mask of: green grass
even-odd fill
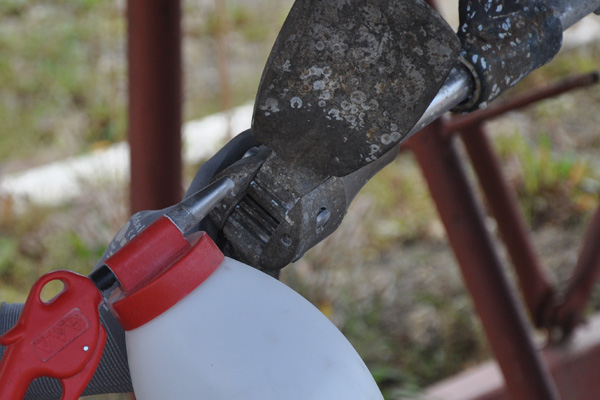
[[[0,129],[0,162],[39,157],[41,148],[45,150],[45,158],[59,158],[89,149],[93,144],[124,140],[126,136],[126,33],[124,1],[25,1],[11,0],[0,3]],[[250,4],[239,1],[229,3],[227,14],[228,62],[231,66],[232,106],[253,100],[263,66],[273,41],[291,3],[287,2]],[[184,1],[185,116],[186,120],[220,111],[218,79],[214,73],[216,66],[216,49],[214,43],[217,28],[214,8],[196,2]]]
[[[185,63],[185,119],[197,118],[220,110],[221,89],[217,69],[218,52],[216,35],[224,30],[225,43],[223,51],[227,56],[226,67],[228,71],[231,106],[237,106],[254,100],[260,77],[271,47],[292,3],[290,0],[274,2],[270,1],[254,1],[226,1],[226,14],[221,23],[214,6],[191,1],[184,1]]]
[[[576,223],[595,209],[598,203],[598,190],[600,186],[600,177],[599,173],[590,162],[574,153],[557,153],[554,149],[552,139],[544,134],[539,135],[534,142],[525,138],[522,133],[516,132],[509,135],[500,135],[495,138],[495,143],[499,153],[505,165],[511,165],[515,168],[510,169],[508,178],[515,187],[523,209],[530,224],[535,228],[541,224],[554,223],[570,225]]]
[[[124,23],[117,8],[109,2],[89,1],[20,2],[14,1],[3,5],[5,13],[0,10],[1,21],[0,36],[0,88],[0,160],[31,157],[43,149],[62,155],[81,151],[94,142],[104,140],[114,141],[125,138],[124,92],[118,87],[124,80],[125,63],[119,52],[123,46]]]
[[[62,208],[31,207],[25,215],[17,217],[4,217],[0,219],[0,300],[11,302],[24,301],[28,289],[37,278],[47,272],[57,269],[67,269],[87,275],[99,259],[110,239],[114,234],[123,220],[124,207],[118,207],[120,216],[115,216],[115,206],[108,203],[103,203],[102,196],[92,200],[90,195]]]

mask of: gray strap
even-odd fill
[[[93,378],[85,391],[84,395],[131,392],[132,388],[128,365],[125,352],[125,337],[122,329],[116,320],[106,308],[100,308],[101,321],[107,331],[107,341],[101,361]],[[31,384],[25,398],[27,400],[49,400],[60,399],[62,389],[59,381],[48,378],[39,378]],[[0,310],[0,334],[4,333],[16,323],[24,304],[3,304]],[[4,347],[0,345],[0,359],[3,355]]]

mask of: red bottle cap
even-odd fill
[[[141,326],[165,312],[190,293],[210,276],[214,272],[224,259],[224,255],[206,233],[202,232],[196,242],[189,249],[175,261],[169,259],[169,266],[158,277],[142,286],[136,285],[135,289],[127,293],[125,297],[113,303],[111,307],[125,330],[131,330]]]
[[[105,265],[109,267],[117,277],[121,290],[126,294],[134,291],[156,277],[184,254],[190,250],[190,245],[174,223],[165,216],[161,216],[105,261]]]

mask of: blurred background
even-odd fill
[[[295,264],[285,268],[282,279],[320,308],[347,336],[365,360],[388,399],[418,398],[420,389],[490,357],[482,332],[425,184],[411,154],[406,152],[369,182],[354,202],[340,229]],[[127,139],[126,1],[122,0],[0,0],[0,182],[41,166],[110,147]],[[569,93],[488,122],[507,176],[516,191],[544,263],[560,287],[574,266],[585,225],[598,203],[600,188],[600,90],[597,86]],[[24,201],[8,192],[0,192],[0,301],[23,302],[32,283],[42,274],[60,267],[88,274],[111,239],[128,217],[127,179],[84,182],[85,188],[77,197],[52,205]],[[184,68],[184,122],[252,103],[267,55],[293,1],[287,0],[183,0]],[[569,36],[564,50],[551,63],[531,75],[504,97],[509,97],[574,74],[589,72],[600,65],[600,41],[594,37],[598,25],[592,22]],[[451,22],[456,25],[456,3],[446,1],[440,4]],[[199,164],[195,162],[185,165],[186,183],[190,180]],[[112,395],[93,398],[118,400],[124,396]],[[591,311],[600,307],[600,290]],[[488,227],[495,232],[492,219]]]

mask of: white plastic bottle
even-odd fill
[[[129,312],[119,315],[125,327],[133,328],[126,332],[127,348],[134,389],[138,400],[196,399],[217,400],[379,400],[383,398],[373,378],[361,358],[343,335],[324,315],[305,299],[284,284],[265,274],[230,258],[221,258],[216,261],[218,267],[210,269],[200,284],[182,299],[176,302],[170,296],[183,286],[190,286],[189,265],[181,268],[172,268],[153,282],[154,288],[143,296],[131,296],[126,305]],[[165,312],[140,325],[132,310],[141,309],[166,308]],[[151,318],[146,315],[140,321]]]

